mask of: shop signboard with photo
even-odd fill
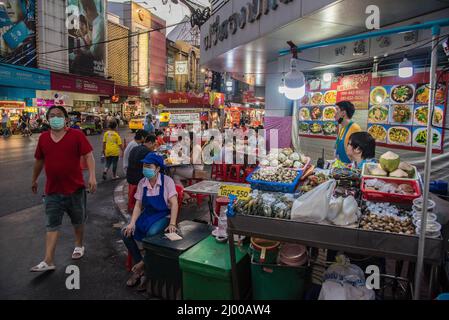
[[[105,43],[106,37],[105,0],[67,0],[67,18],[69,30],[68,31],[69,55],[69,72],[75,74],[90,76],[96,75],[100,76],[104,76],[105,72]]]
[[[36,0],[5,0],[0,2],[0,62],[5,63],[33,67],[37,67],[36,50]]]

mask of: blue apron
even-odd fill
[[[145,238],[152,225],[157,221],[165,217],[170,214],[170,210],[167,205],[164,198],[164,176],[165,175],[161,174],[161,185],[159,195],[153,196],[147,196],[147,187],[144,187],[143,191],[142,204],[144,210],[136,222],[136,226],[134,236],[134,240],[140,241]]]
[[[348,134],[349,129],[353,124],[352,120],[345,129],[342,139],[340,139],[340,135],[338,135],[336,142],[336,157],[341,161],[345,163],[351,163],[351,161],[347,155],[345,147],[345,143],[347,132]]]

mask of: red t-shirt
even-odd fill
[[[92,147],[82,131],[68,128],[64,137],[57,144],[53,141],[49,131],[42,133],[39,139],[35,154],[35,158],[39,160],[44,160],[46,176],[46,186],[45,190],[46,194],[61,194],[68,195],[73,193],[84,186],[84,182],[80,162],[80,158],[93,150]]]

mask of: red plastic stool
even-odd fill
[[[235,165],[231,165],[229,169],[229,173],[226,181],[239,183],[244,182],[244,180],[241,176],[240,174],[243,165],[237,164],[233,164]]]
[[[209,197],[208,195],[199,194],[195,194],[190,192],[184,191],[186,193],[191,197],[196,199],[197,203],[198,206],[200,207],[202,203],[203,200]],[[188,186],[190,186],[194,184],[195,183],[202,181],[204,179],[195,179],[191,178],[193,179],[188,179],[187,182]]]
[[[229,198],[225,197],[217,197],[215,201],[215,214],[213,222],[213,225],[216,226],[218,225],[218,221],[217,216],[219,216],[220,215],[221,207],[226,206],[228,205],[230,201]]]

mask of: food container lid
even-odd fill
[[[437,238],[441,236],[440,231],[430,232],[431,231],[426,231],[426,237],[435,238]],[[418,226],[416,229],[416,234],[419,235],[420,233],[420,229]]]
[[[435,221],[431,222],[432,221],[428,221],[426,227],[426,231],[429,232],[439,232],[441,229],[441,224]],[[416,227],[420,229],[421,225],[421,220],[420,220],[416,222]]]
[[[428,213],[427,217],[427,221],[436,221],[437,219],[437,218],[436,214],[432,213]],[[422,220],[422,213],[420,212],[413,212],[413,216],[415,220]]]
[[[296,244],[283,244],[280,250],[280,254],[281,258],[285,258],[291,260],[300,260],[306,253],[306,247],[302,245]]]
[[[414,207],[415,205],[418,209],[422,209],[423,202],[423,198],[421,197],[414,200],[413,201]],[[436,205],[434,201],[430,199],[428,201],[428,210],[433,209],[434,209]]]
[[[415,212],[422,213],[422,207],[419,207],[415,205],[414,206],[413,204],[412,209]],[[427,211],[429,212],[433,212],[434,211],[434,207],[431,208],[430,206]]]

